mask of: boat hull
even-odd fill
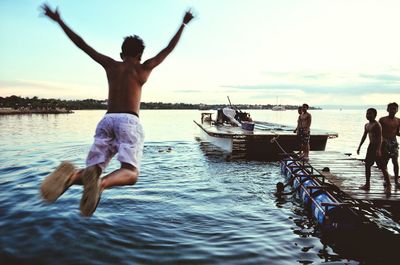
[[[251,159],[276,161],[281,157],[282,149],[289,153],[300,150],[299,137],[291,131],[284,131],[270,130],[266,129],[262,131],[256,129],[254,132],[243,130],[241,128],[222,125],[218,126],[209,124],[204,125],[194,122],[199,126],[202,138],[223,150],[230,153],[235,156],[244,157]],[[324,151],[326,147],[327,141],[329,134],[311,134],[310,139],[310,150],[315,151]],[[275,139],[277,143],[274,142]]]

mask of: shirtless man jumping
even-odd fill
[[[385,193],[390,194],[391,188],[389,177],[386,166],[382,162],[381,156],[382,134],[382,128],[379,122],[376,121],[377,111],[373,108],[369,108],[366,113],[366,117],[369,122],[365,126],[364,133],[360,142],[359,146],[357,150],[357,154],[360,154],[360,149],[365,140],[368,134],[369,138],[369,143],[365,160],[365,168],[366,184],[358,188],[366,191],[370,189],[371,166],[376,162],[378,166],[381,170],[384,176],[385,182],[386,182]]]
[[[399,145],[397,141],[396,136],[400,136],[400,119],[395,116],[398,111],[398,104],[394,102],[387,105],[387,110],[389,115],[385,117],[380,118],[379,122],[382,127],[382,135],[383,139],[382,144],[382,164],[383,162],[386,166],[391,158],[393,166],[395,185],[396,188],[400,188],[399,177],[399,166],[398,162],[399,150]]]
[[[96,51],[68,27],[61,18],[58,9],[53,11],[46,3],[41,7],[44,14],[57,23],[74,44],[104,68],[107,76],[109,89],[108,96],[108,111],[97,126],[94,138],[94,142],[87,157],[85,170],[77,170],[70,162],[64,162],[51,174],[44,180],[41,186],[42,197],[49,202],[53,202],[74,184],[83,184],[84,188],[80,204],[80,211],[83,216],[89,216],[93,214],[100,199],[100,194],[104,189],[123,185],[134,185],[137,181],[140,169],[140,164],[143,148],[144,134],[139,119],[139,115],[142,87],[155,67],[159,65],[170,54],[177,44],[185,27],[193,18],[191,12],[187,11],[177,32],[166,47],[154,57],[141,63],[141,58],[144,48],[143,42],[137,35],[126,37],[122,45],[121,61],[117,61]],[[118,154],[117,158],[121,163],[121,168],[99,179],[101,174],[115,154]]]

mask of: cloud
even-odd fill
[[[11,80],[13,81],[5,80],[0,80],[0,90],[3,89],[17,88],[34,89],[49,90],[60,89],[65,90],[65,84],[56,83],[52,82],[45,81],[31,80]]]
[[[200,90],[192,90],[186,89],[188,90],[175,90],[172,92],[179,93],[201,93],[204,91]]]
[[[266,82],[259,84],[222,85],[221,87],[233,89],[237,91],[258,92],[260,91],[287,94],[287,92],[295,93],[314,94],[349,95],[365,95],[373,93],[392,94],[400,94],[400,75],[392,74],[344,73],[284,73],[286,72],[272,73],[264,72]]]
[[[46,98],[54,98],[77,99],[91,98],[100,99],[104,98],[95,97],[92,95],[98,95],[97,91],[100,90],[96,86],[76,84],[67,83],[53,82],[38,80],[0,80],[0,96],[9,96],[14,95],[27,97],[31,97],[36,96]]]
[[[367,79],[376,80],[384,82],[384,81],[393,82],[400,82],[400,75],[388,74],[360,74],[360,77],[363,78]]]

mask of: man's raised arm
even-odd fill
[[[41,7],[44,14],[45,15],[54,21],[58,23],[66,34],[71,40],[73,43],[87,54],[94,60],[100,64],[104,67],[113,62],[114,60],[98,52],[87,44],[81,37],[74,32],[65,24],[61,18],[59,13],[58,8],[54,11],[50,9],[50,8],[47,4],[43,4]]]
[[[154,57],[144,62],[143,65],[146,69],[151,70],[157,66],[170,54],[177,44],[180,38],[184,28],[193,18],[194,17],[190,10],[186,12],[181,25],[178,31],[177,32],[171,40],[166,48],[165,48]]]

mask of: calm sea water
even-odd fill
[[[277,163],[257,161],[228,161],[223,153],[197,138],[198,130],[192,120],[199,120],[200,112],[192,110],[144,110],[140,113],[146,136],[141,176],[138,183],[132,187],[121,187],[104,191],[97,212],[90,218],[82,218],[79,213],[79,202],[83,187],[75,186],[70,189],[54,204],[42,203],[39,194],[39,184],[63,160],[69,160],[80,166],[84,166],[85,158],[91,144],[95,126],[103,115],[104,111],[81,111],[68,115],[46,115],[0,116],[0,264],[320,264],[356,264],[360,262],[374,263],[382,259],[386,265],[393,260],[388,253],[397,243],[400,226],[391,213],[379,211],[369,214],[377,225],[377,231],[371,231],[371,238],[366,237],[371,248],[362,249],[363,244],[342,246],[335,242],[327,241],[303,209],[300,201],[292,196],[278,201],[273,195],[276,182],[284,180]],[[324,110],[311,112],[313,117],[312,127],[339,132],[339,138],[328,141],[327,150],[355,153],[362,134],[365,117],[363,110]],[[253,119],[288,124],[296,124],[297,111],[274,112],[266,110],[255,110],[251,112]],[[117,161],[113,161],[105,173],[115,170],[120,166]],[[380,241],[376,243],[376,236],[380,236]],[[377,114],[386,114],[382,109]]]

